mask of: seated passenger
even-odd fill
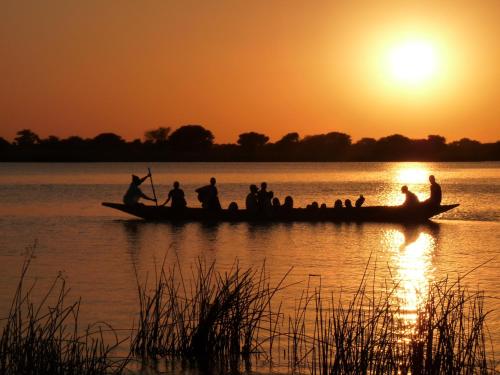
[[[149,197],[143,193],[139,187],[145,180],[151,176],[149,173],[146,177],[140,178],[136,175],[132,175],[132,180],[127,191],[124,196],[123,199],[124,204],[129,205],[135,205],[139,204],[139,199],[143,198],[144,199],[152,201],[157,201],[154,199]]]
[[[229,204],[228,209],[231,212],[237,212],[239,208],[238,207],[237,203],[233,201]]]
[[[160,206],[165,206],[171,199],[171,207],[174,209],[181,209],[185,207],[186,207],[186,203],[184,191],[178,187],[180,186],[179,181],[175,181],[173,185],[173,189],[169,191],[167,200]]]
[[[272,205],[271,200],[273,196],[273,193],[267,191],[267,183],[262,181],[261,186],[261,187],[257,194],[258,206],[260,211],[268,211],[271,207]]]
[[[257,195],[258,189],[256,185],[252,184],[251,186],[250,184],[250,193],[247,195],[245,203],[246,205],[246,209],[250,212],[255,214],[258,210],[258,202]]]
[[[327,208],[327,205],[324,203],[323,202],[320,206],[320,210],[321,209],[323,210]]]
[[[353,207],[352,203],[350,199],[346,199],[344,205],[345,203],[345,207],[349,209],[353,208]]]
[[[439,206],[441,202],[442,198],[442,191],[440,186],[436,181],[434,175],[430,175],[429,178],[429,182],[431,183],[430,188],[430,196],[424,203],[435,206]]]
[[[405,201],[403,202],[402,206],[409,207],[414,207],[418,205],[419,203],[418,197],[412,192],[410,191],[406,185],[401,188],[401,192],[406,195]]]
[[[334,208],[337,209],[342,208],[342,201],[339,199],[337,199],[334,204]]]
[[[272,200],[272,207],[276,209],[276,208],[280,208],[281,205],[279,199],[276,197],[275,196]]]
[[[363,195],[360,195],[358,199],[356,200],[355,205],[356,208],[360,208],[362,206],[365,201],[365,199]]]
[[[293,207],[293,198],[290,196],[286,196],[285,198],[283,207],[286,209],[292,209]]]
[[[315,201],[314,200],[310,206],[311,209],[315,210],[319,209],[319,205],[318,202]]]

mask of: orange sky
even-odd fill
[[[500,140],[500,1],[374,1],[284,1],[228,1],[46,0],[2,0],[0,7],[0,136],[10,139],[22,128],[30,128],[43,137],[50,135],[92,137],[101,132],[115,132],[129,139],[142,137],[144,130],[165,126],[175,128],[184,124],[200,124],[213,131],[218,143],[235,142],[239,133],[252,130],[265,133],[275,140],[288,132],[297,131],[301,136],[339,130],[350,134],[356,140],[363,136],[380,137],[398,132],[414,138],[440,133],[450,141],[465,137],[486,141]],[[419,88],[398,86],[391,82],[383,68],[384,55],[390,46],[414,37],[431,40],[439,56],[440,69],[432,80]]]

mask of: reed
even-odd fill
[[[145,357],[173,356],[192,359],[204,364],[214,364],[223,368],[238,369],[242,360],[248,360],[252,353],[261,353],[265,351],[264,346],[272,348],[273,336],[272,329],[277,330],[279,314],[272,311],[271,301],[278,291],[282,290],[284,277],[275,286],[271,286],[264,265],[259,269],[250,268],[242,270],[236,262],[232,269],[225,273],[216,272],[214,263],[208,265],[199,259],[193,271],[192,281],[187,286],[181,272],[173,266],[167,273],[164,264],[156,274],[153,288],[148,288],[147,281],[141,285],[138,281],[138,289],[140,306],[138,327],[133,336],[130,350],[133,354]]]
[[[14,295],[8,316],[3,322],[3,327],[0,338],[0,374],[6,375],[33,374],[83,374],[94,375],[122,373],[128,359],[113,359],[111,353],[120,342],[114,334],[114,344],[110,345],[104,342],[109,340],[109,334],[114,332],[104,323],[91,325],[80,331],[79,322],[80,300],[67,304],[66,301],[69,291],[61,274],[57,277],[39,303],[33,303],[34,284],[26,288],[25,283],[31,257],[29,255],[23,265],[20,280]]]
[[[199,364],[216,367],[222,373],[241,369],[241,363],[248,369],[255,355],[265,355],[266,362],[284,367],[279,358],[286,358],[287,373],[309,373],[313,375],[340,374],[434,374],[442,373],[465,374],[491,374],[495,372],[486,350],[485,320],[488,314],[484,309],[484,295],[480,292],[472,292],[463,286],[461,280],[453,283],[446,279],[429,285],[426,301],[416,312],[416,321],[408,321],[396,295],[397,285],[388,285],[380,291],[374,288],[375,281],[364,275],[357,290],[350,296],[323,292],[321,284],[313,288],[309,280],[294,309],[288,315],[284,315],[281,302],[274,301],[277,292],[284,288],[285,275],[275,286],[271,286],[264,267],[243,269],[236,263],[229,272],[221,274],[216,271],[214,263],[207,265],[200,259],[192,270],[191,282],[187,286],[177,265],[167,270],[164,263],[156,274],[153,286],[138,282],[140,307],[138,327],[133,335],[131,352],[143,358],[173,357],[192,360]]]
[[[447,279],[430,284],[426,303],[418,310],[416,322],[410,323],[404,319],[405,311],[401,311],[399,302],[394,296],[397,285],[380,292],[368,288],[365,279],[348,303],[341,295],[337,300],[331,293],[325,300],[321,286],[305,292],[294,315],[289,324],[293,329],[289,331],[289,367],[292,372],[307,372],[320,375],[335,374],[494,374],[494,358],[487,359],[485,327],[485,320],[488,313],[484,309],[484,295],[480,292],[471,292],[458,281],[452,283]]]

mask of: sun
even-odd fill
[[[388,57],[389,72],[393,79],[399,83],[411,85],[419,85],[431,81],[436,75],[438,68],[438,60],[436,51],[432,43],[421,40],[413,40],[400,43],[389,50]]]

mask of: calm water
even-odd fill
[[[36,257],[29,276],[38,280],[40,290],[61,271],[66,276],[74,297],[82,296],[82,317],[89,321],[105,320],[118,328],[130,328],[137,312],[134,266],[143,278],[166,254],[170,263],[177,257],[186,271],[201,254],[207,261],[216,260],[219,270],[227,269],[237,260],[243,265],[261,265],[264,259],[273,278],[278,279],[292,266],[289,282],[304,282],[285,291],[287,300],[292,301],[304,287],[311,275],[320,275],[323,287],[337,291],[354,291],[370,258],[369,268],[376,271],[376,284],[381,285],[387,280],[401,284],[399,293],[407,299],[408,309],[417,304],[428,282],[448,276],[454,278],[487,261],[481,268],[466,277],[465,282],[470,287],[485,290],[488,297],[487,308],[494,310],[488,322],[497,354],[500,350],[500,211],[497,201],[500,196],[500,163],[313,163],[211,164],[203,163],[181,164],[163,163],[151,164],[157,193],[163,200],[174,178],[180,181],[190,205],[198,205],[193,189],[205,184],[212,175],[216,176],[223,206],[235,201],[242,205],[250,183],[266,182],[279,198],[292,194],[297,207],[315,201],[332,205],[336,198],[355,200],[361,192],[366,198],[366,205],[399,204],[403,198],[399,191],[401,185],[406,184],[423,199],[428,195],[427,175],[434,173],[444,189],[443,203],[461,203],[460,207],[434,220],[434,225],[405,226],[394,224],[357,224],[305,223],[258,225],[241,223],[210,226],[194,223],[179,225],[143,222],[99,205],[103,201],[120,202],[132,174],[145,175],[148,165],[139,163],[61,164],[18,164],[2,163],[0,170],[0,316],[4,316],[15,288],[25,248],[36,243]],[[142,190],[150,194],[150,185],[146,182]]]

